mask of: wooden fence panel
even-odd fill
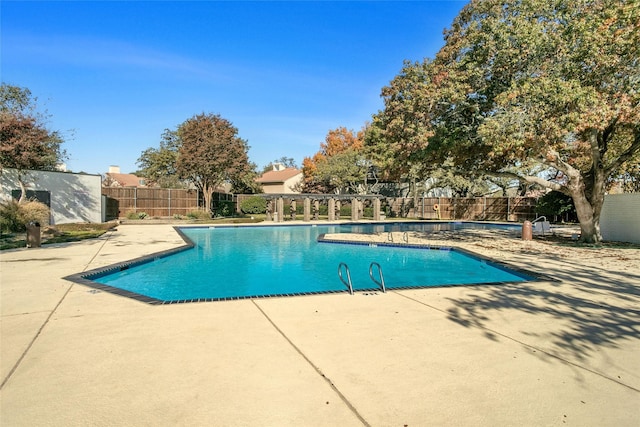
[[[434,220],[477,220],[500,221],[521,221],[534,219],[537,199],[530,197],[493,197],[461,198],[433,197],[419,198],[416,207],[414,199],[408,198],[386,198],[386,204],[392,216],[409,218],[413,217]],[[434,209],[437,204],[438,210]]]
[[[199,209],[199,194],[198,190],[176,189],[146,188],[118,188],[104,187],[101,194],[118,201],[118,217],[125,217],[130,213],[139,213],[143,212],[152,217],[170,217],[176,215],[185,215],[192,211]]]
[[[498,197],[493,197],[491,198],[485,198],[484,201],[485,202],[484,217],[483,219],[489,221],[504,221],[508,220],[507,214],[508,202],[508,198]]]
[[[535,210],[537,202],[537,198],[527,197],[514,197],[509,199],[508,220],[511,221],[519,221],[530,220],[535,219],[536,215]]]

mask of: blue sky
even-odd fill
[[[6,83],[29,88],[50,116],[49,128],[61,131],[66,139],[67,167],[74,172],[106,173],[110,165],[119,165],[123,173],[138,170],[136,162],[143,150],[158,146],[164,128],[174,129],[185,120],[202,112],[219,114],[237,126],[239,136],[248,141],[250,160],[260,167],[281,157],[292,157],[300,166],[303,158],[317,152],[328,131],[342,126],[358,131],[383,105],[379,92],[400,71],[404,59],[417,60],[433,56],[443,44],[442,30],[448,28],[466,1],[341,1],[337,2],[159,1],[1,1],[1,78]]]

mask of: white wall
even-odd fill
[[[640,243],[640,193],[626,193],[624,194],[616,194],[606,195],[601,213],[600,223],[601,233],[604,240],[636,243]]]
[[[101,176],[96,175],[43,171],[27,171],[25,180],[28,190],[50,192],[51,202],[51,224],[83,222],[101,223],[102,219]],[[6,201],[11,199],[11,191],[20,189],[17,178],[17,171],[13,169],[2,169],[0,176],[0,186],[2,190],[0,194],[0,201]]]

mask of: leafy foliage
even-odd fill
[[[342,127],[329,131],[324,142],[320,144],[320,150],[311,158],[307,157],[303,160],[304,192],[311,193],[357,193],[362,192],[362,185],[366,179],[369,163],[365,158],[363,149],[364,141],[364,130],[357,133]]]
[[[54,170],[57,164],[67,155],[60,147],[63,142],[60,133],[46,129],[43,117],[35,113],[36,109],[36,100],[28,89],[2,83],[0,87],[0,168],[15,168],[18,172],[18,177],[22,192],[20,202],[25,201],[26,189],[24,182],[24,175],[27,170]]]
[[[199,186],[197,182],[201,173],[210,174],[210,178],[215,176],[216,186],[225,183],[231,183],[233,192],[246,193],[260,193],[262,188],[255,182],[257,165],[248,162],[246,141],[242,140],[236,136],[237,130],[226,120],[217,115],[203,114],[193,117],[183,123],[175,130],[165,129],[161,137],[159,148],[149,148],[143,151],[137,162],[140,168],[137,174],[146,178],[150,184],[156,184],[163,188],[185,188],[189,182]],[[213,158],[217,158],[208,169],[205,162]],[[185,137],[189,142],[190,146],[183,148]],[[206,141],[203,146],[198,147],[199,141]],[[230,151],[226,151],[225,143],[229,143]],[[209,157],[197,158],[201,153]],[[232,133],[225,133],[224,128],[228,128]],[[235,162],[230,159],[234,156],[238,156]],[[186,169],[196,167],[192,172]],[[231,138],[226,142],[223,138]]]
[[[243,200],[240,207],[241,211],[245,214],[261,214],[266,212],[266,205],[267,203],[265,198],[257,196],[253,196]]]
[[[137,163],[141,168],[136,174],[145,177],[150,185],[156,184],[163,188],[184,188],[184,185],[179,178],[177,171],[177,161],[181,142],[176,132],[166,128],[162,135],[159,148],[149,148],[143,151]]]
[[[184,122],[178,127],[177,134],[181,142],[177,164],[177,171],[180,176],[194,184],[203,194],[207,211],[211,209],[212,193],[222,184],[239,178],[246,174],[252,169],[248,159],[248,143],[237,136],[238,130],[227,120],[218,115],[203,113],[192,117]]]
[[[386,108],[374,119],[372,145],[389,145],[395,161],[441,163],[449,161],[470,175],[493,174],[562,192],[573,199],[581,226],[583,242],[600,241],[599,220],[607,180],[620,174],[626,165],[640,162],[640,73],[638,49],[640,45],[640,8],[635,0],[578,0],[571,2],[550,2],[543,0],[475,0],[465,7],[445,34],[445,45],[431,62],[406,63],[401,73],[383,93]]]
[[[240,194],[254,194],[263,192],[262,186],[255,180],[258,178],[256,163],[250,162],[248,168],[244,173],[236,174],[229,179],[232,186],[232,192]]]
[[[226,217],[233,216],[234,214],[235,203],[230,200],[219,200],[214,206],[213,212],[215,217]]]
[[[429,137],[433,134],[428,117],[430,100],[427,98],[430,94],[428,90],[431,79],[429,74],[432,66],[431,62],[427,60],[422,63],[405,61],[400,73],[391,81],[390,86],[382,88],[382,96],[385,101],[385,110],[374,116],[372,124],[366,133],[365,140],[367,148],[376,166],[384,172],[383,179],[394,180],[416,176],[425,176],[430,171],[437,169],[437,163],[430,162],[421,149],[427,145]]]
[[[148,214],[145,212],[135,212],[131,211],[133,212],[129,212],[126,214],[126,218],[130,220],[142,220],[148,217]]]
[[[571,219],[575,218],[576,214],[575,206],[571,197],[556,191],[552,191],[539,198],[536,207],[536,211],[539,215],[543,215],[555,221],[559,218],[566,218]]]
[[[42,225],[48,224],[50,215],[49,208],[43,203],[36,201],[27,201],[19,204],[16,200],[11,200],[0,204],[0,226],[3,232],[22,232],[26,230],[26,225],[32,222],[36,222]]]
[[[26,230],[25,224],[21,221],[20,216],[20,206],[15,200],[11,200],[6,202],[0,203],[0,230],[3,232],[18,232]]]
[[[194,220],[207,220],[211,218],[211,215],[207,212],[199,210],[196,210],[192,211],[187,214],[187,218]]]

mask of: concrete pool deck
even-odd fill
[[[455,245],[559,280],[478,287],[455,287],[368,293],[342,294],[154,306],[69,282],[65,276],[176,247],[183,243],[171,225],[122,225],[97,240],[0,252],[1,356],[0,426],[162,426],[166,425],[203,426],[363,426],[501,426],[522,425],[637,426],[640,422],[640,250],[635,246],[593,249],[539,240],[524,242],[513,234],[494,232],[411,234],[409,240]],[[351,238],[385,239],[385,234]]]

